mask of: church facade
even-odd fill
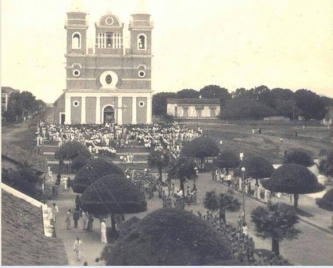
[[[59,124],[102,124],[109,122],[120,124],[148,124],[152,122],[152,91],[151,84],[152,70],[151,66],[152,58],[152,33],[153,25],[148,14],[133,14],[128,29],[130,33],[130,47],[126,48],[124,43],[124,25],[113,13],[108,13],[101,17],[95,24],[94,48],[88,46],[87,35],[88,23],[85,12],[80,10],[74,10],[67,13],[67,19],[65,23],[65,28],[67,32],[66,69],[66,88],[63,93],[54,104],[54,122]]]

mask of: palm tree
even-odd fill
[[[233,212],[238,211],[241,207],[239,202],[237,198],[236,200],[232,195],[226,193],[222,193],[219,195],[216,194],[215,191],[208,191],[210,192],[206,192],[206,193],[204,201],[204,207],[212,211],[218,211],[219,209],[220,219],[223,219],[224,223],[226,223],[225,215],[225,211],[227,210]]]
[[[169,155],[167,152],[160,150],[153,150],[148,156],[148,166],[151,168],[157,167],[159,174],[159,180],[162,181],[162,172],[164,167],[168,167],[169,165]]]
[[[192,158],[184,157],[185,156],[181,156],[174,161],[173,161],[169,167],[168,172],[168,178],[169,180],[174,179],[178,179],[180,182],[180,187],[183,192],[183,196],[185,195],[184,186],[185,181],[188,180],[195,180],[197,177],[196,168],[196,164]]]
[[[285,239],[291,240],[296,238],[301,231],[293,227],[300,220],[296,214],[295,210],[283,203],[279,203],[273,204],[270,202],[268,202],[267,206],[259,206],[252,210],[251,215],[252,222],[255,224],[255,231],[257,236],[265,240],[266,239],[271,238],[272,244],[272,250],[278,257],[279,253],[279,242]]]

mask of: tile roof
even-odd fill
[[[2,144],[1,152],[2,156],[15,162],[21,164],[27,163],[31,168],[37,171],[42,172],[47,172],[47,161],[46,157],[42,155],[38,155],[27,151],[20,148],[11,144],[11,145],[6,144]]]
[[[68,260],[64,245],[61,239],[53,238],[44,236],[44,229],[42,213],[42,208],[20,198],[2,189],[1,191],[2,205],[2,234],[1,232],[2,240],[1,263],[4,266],[20,265],[29,266],[52,265],[56,266],[63,265],[68,265]]]
[[[202,99],[188,98],[180,99],[172,98],[168,98],[167,101],[167,103],[174,104],[203,104],[201,105],[210,104],[220,104],[220,100],[218,99]]]

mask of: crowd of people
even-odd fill
[[[191,140],[202,135],[203,131],[199,128],[196,130],[190,129],[182,125],[175,123],[168,125],[159,124],[149,125],[120,125],[107,123],[104,125],[73,125],[69,126],[63,125],[47,124],[41,123],[37,128],[37,145],[42,145],[43,139],[55,142],[57,142],[59,147],[70,141],[76,141],[85,145],[92,154],[103,154],[113,156],[117,154],[117,149],[136,146],[141,146],[146,148],[163,149],[167,149],[176,158],[179,154],[183,143]]]
[[[262,252],[255,252],[255,244],[252,237],[249,236],[247,232],[247,227],[243,217],[240,216],[238,220],[238,226],[234,227],[230,225],[225,224],[224,220],[216,215],[214,215],[208,211],[206,211],[206,215],[202,214],[199,210],[198,216],[213,226],[223,238],[227,240],[230,247],[232,251],[233,257],[239,261],[245,264],[264,266],[269,265],[278,265],[276,266],[285,265],[290,265],[289,261],[280,256],[276,256],[276,254],[272,253],[268,256],[263,256]]]

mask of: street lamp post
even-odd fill
[[[245,217],[245,171],[246,171],[245,167],[243,167],[241,168],[242,174],[242,188],[243,204],[243,212],[244,222],[246,222]]]

